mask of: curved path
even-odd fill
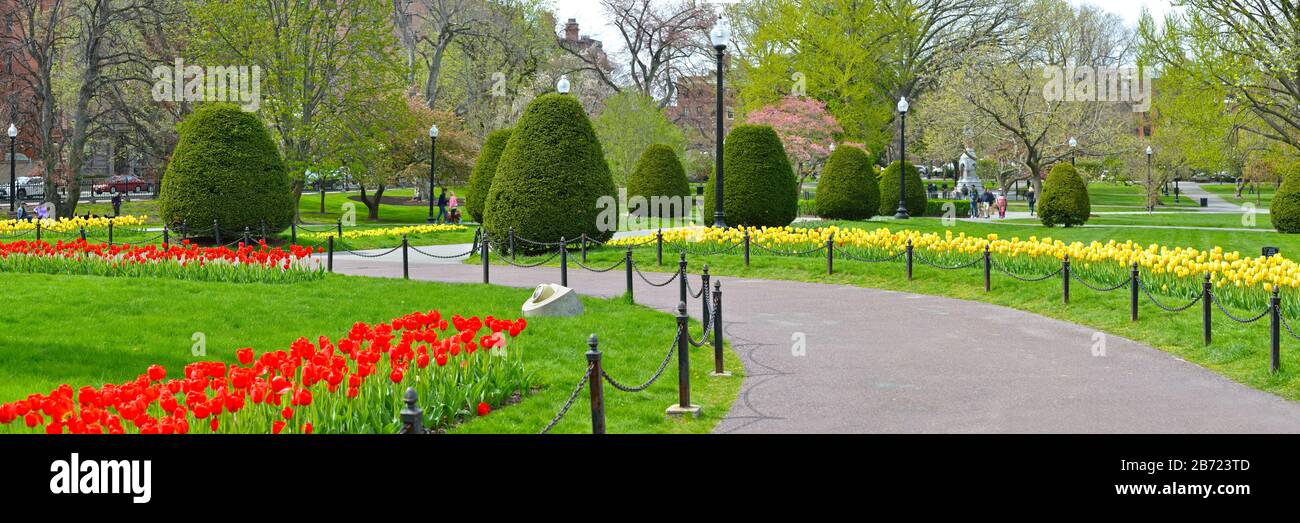
[[[1069,323],[995,305],[847,286],[723,277],[725,333],[747,369],[742,389],[728,416],[714,430],[721,433],[1115,433],[1300,432],[1300,405],[1240,384],[1151,347]],[[481,282],[481,266],[438,262],[412,253],[412,278],[450,282]],[[585,295],[614,296],[623,294],[626,278],[621,269],[599,274],[571,267],[569,285]],[[400,253],[378,259],[336,256],[336,271],[347,274],[401,278]],[[539,283],[558,282],[558,268],[521,269],[493,265],[492,283],[530,288]],[[668,312],[676,308],[678,287],[652,288],[637,278],[636,301]],[[468,245],[421,248],[434,253],[466,252]],[[1104,335],[1104,356],[1097,355],[1098,341]],[[700,312],[697,299],[689,307],[696,318]],[[649,277],[660,282],[671,274]]]

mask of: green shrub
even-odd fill
[[[798,193],[797,182],[781,141],[770,126],[738,125],[729,133],[724,146],[724,185],[723,204],[727,226],[785,226],[794,221],[798,211]],[[706,185],[704,220],[711,223],[715,206],[714,189],[715,177],[711,175]]]
[[[242,233],[245,228],[260,232],[264,223],[268,233],[276,233],[289,227],[295,215],[292,185],[284,162],[267,129],[257,117],[229,104],[205,104],[178,125],[179,138],[161,183],[158,210],[165,223],[173,227],[187,223],[191,229],[207,229],[217,221],[226,238]]]
[[[466,210],[473,220],[479,223],[484,223],[484,208],[497,168],[499,160],[512,134],[512,129],[502,129],[489,134],[484,143],[470,177],[467,197],[465,203]]]
[[[1270,214],[1273,225],[1277,231],[1285,233],[1295,233],[1300,232],[1300,167],[1284,175],[1283,183],[1275,194],[1270,207]]]
[[[863,220],[868,219],[875,215],[880,206],[879,201],[880,193],[870,157],[858,147],[843,146],[836,149],[827,160],[817,186],[815,198],[817,216],[828,219]]]
[[[899,200],[899,176],[900,162],[896,161],[889,165],[879,176],[879,216],[894,216],[897,212]],[[905,203],[909,216],[915,217],[922,216],[926,211],[928,197],[918,169],[909,161],[906,165],[905,188]]]
[[[654,144],[645,150],[628,179],[627,196],[629,202],[636,197],[644,198],[648,208],[633,209],[641,216],[673,218],[688,216],[691,211],[690,186],[683,166],[672,147],[662,144]]]
[[[968,217],[970,214],[971,202],[968,200],[928,200],[927,207],[924,216],[931,217],[942,217],[945,215],[944,206],[949,203],[953,204],[955,212],[955,217],[960,218]]]
[[[1050,172],[1043,186],[1042,194],[1037,209],[1041,222],[1048,227],[1059,225],[1069,227],[1086,223],[1090,217],[1091,207],[1086,184],[1072,165],[1062,162],[1056,164]]]
[[[498,162],[497,173],[491,185],[484,211],[485,215],[484,227],[495,240],[504,239],[512,227],[517,236],[536,242],[551,242],[576,238],[585,232],[590,238],[602,241],[611,238],[617,226],[616,191],[599,142],[589,121],[576,97],[553,93],[536,98],[524,112]],[[602,212],[612,213],[606,204],[613,207],[614,223],[601,225]]]

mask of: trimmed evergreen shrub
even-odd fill
[[[927,208],[924,216],[931,217],[943,217],[945,214],[944,205],[949,203],[953,204],[956,217],[961,218],[969,216],[970,212],[971,204],[969,200],[929,200],[927,203]]]
[[[1270,207],[1270,215],[1272,223],[1277,231],[1285,233],[1295,233],[1300,232],[1300,167],[1284,175],[1283,182],[1275,194]]]
[[[484,220],[484,208],[497,168],[499,160],[512,134],[512,129],[503,129],[490,133],[487,137],[469,179],[468,193],[465,203],[466,210],[473,220],[481,224]]]
[[[230,104],[204,104],[178,126],[179,139],[161,182],[159,200],[160,215],[166,224],[176,228],[185,223],[195,230],[212,228],[215,219],[220,225],[224,238],[239,236],[247,228],[260,234],[263,223],[269,233],[276,233],[289,227],[295,215],[292,185],[284,162],[266,127],[256,116]]]
[[[590,238],[602,241],[611,238],[617,226],[616,190],[601,147],[589,120],[575,97],[553,93],[536,98],[524,112],[498,162],[497,171],[490,188],[484,210],[485,218],[483,225],[495,242],[504,239],[512,227],[517,236],[536,242],[555,242],[562,238],[575,239],[585,232]],[[602,213],[613,213],[613,224],[601,224]],[[610,199],[602,203],[602,196]]]
[[[630,210],[635,210],[641,216],[672,218],[687,216],[691,213],[690,186],[682,164],[672,147],[662,144],[653,144],[645,150],[628,179],[627,194]],[[638,209],[631,204],[633,197],[644,197],[646,207]]]
[[[770,126],[738,125],[732,129],[724,144],[724,185],[723,204],[727,226],[785,226],[793,222],[798,213],[798,194],[797,181],[778,135]],[[715,176],[710,176],[705,190],[704,221],[712,224],[715,203],[714,188]]]
[[[1044,183],[1041,197],[1037,205],[1037,209],[1041,222],[1048,227],[1059,225],[1069,227],[1086,223],[1090,217],[1091,207],[1086,185],[1073,166],[1068,163],[1060,162],[1053,167]]]
[[[895,161],[879,174],[879,216],[893,216],[897,213],[899,198],[899,176],[900,162]],[[905,187],[905,203],[909,216],[916,217],[923,216],[927,208],[928,196],[918,170],[910,161],[906,164]]]
[[[827,219],[863,220],[873,217],[879,208],[880,193],[870,157],[859,148],[850,146],[840,146],[832,153],[825,165],[817,187],[815,198],[817,216]]]

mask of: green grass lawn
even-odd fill
[[[1166,226],[1227,228],[1248,228],[1266,230],[1273,230],[1269,214],[1257,213],[1253,215],[1253,225],[1245,220],[1246,216],[1240,213],[1161,212],[1152,213],[1095,215],[1086,223],[1091,226],[1100,225]],[[1033,224],[1040,223],[1037,219],[1009,219],[1009,223]]]
[[[0,287],[5,288],[8,303],[21,304],[0,317],[0,403],[24,398],[31,392],[47,393],[63,382],[75,387],[131,380],[153,363],[163,364],[173,376],[190,362],[201,360],[235,361],[234,349],[251,346],[259,351],[285,349],[298,337],[326,335],[337,340],[357,321],[380,322],[418,310],[438,309],[445,313],[516,318],[528,290],[478,285],[457,285],[331,275],[321,281],[284,286],[190,282],[162,279],[0,274]],[[457,432],[537,433],[560,408],[586,367],[587,335],[598,333],[606,369],[617,378],[635,382],[651,375],[675,337],[674,317],[617,299],[583,298],[587,313],[577,318],[532,318],[526,331],[510,347],[523,352],[527,368],[535,373],[541,389],[521,402],[455,428]],[[631,433],[696,433],[709,431],[727,411],[738,393],[741,378],[708,378],[712,349],[692,349],[693,400],[705,409],[699,420],[666,419],[662,411],[676,400],[676,373],[671,368],[658,383],[638,396],[606,389],[608,431]],[[554,432],[590,432],[590,419],[585,391]],[[191,355],[194,333],[206,335],[206,357]],[[727,350],[727,368],[740,371],[738,358]],[[392,411],[395,417],[402,405],[394,405]]]
[[[1269,373],[1269,337],[1267,320],[1246,326],[1230,322],[1219,311],[1215,311],[1215,342],[1206,348],[1201,339],[1201,317],[1199,305],[1181,313],[1167,313],[1157,308],[1143,297],[1140,307],[1140,321],[1132,323],[1129,318],[1127,289],[1101,294],[1073,282],[1071,304],[1062,304],[1060,277],[1037,283],[1020,282],[994,271],[991,292],[984,292],[981,266],[955,270],[939,270],[917,263],[914,268],[915,281],[907,282],[903,262],[865,263],[837,259],[835,275],[826,275],[825,253],[807,257],[780,257],[762,254],[755,250],[749,267],[745,267],[741,254],[687,256],[693,273],[706,262],[714,276],[722,276],[724,291],[727,277],[762,278],[852,285],[988,302],[1068,321],[1148,344],[1248,385],[1294,400],[1300,400],[1300,342],[1283,337],[1283,372],[1276,375]],[[590,253],[591,264],[598,265],[612,263],[623,256],[624,248],[606,248]],[[644,267],[655,267],[654,247],[636,249],[634,259]],[[1186,300],[1163,298],[1168,306],[1182,305]],[[1233,311],[1240,317],[1250,317],[1245,311]]]

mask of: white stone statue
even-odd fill
[[[961,156],[959,160],[959,166],[960,178],[957,184],[957,189],[969,188],[969,190],[983,192],[983,184],[976,172],[976,162],[973,151],[967,149]]]

